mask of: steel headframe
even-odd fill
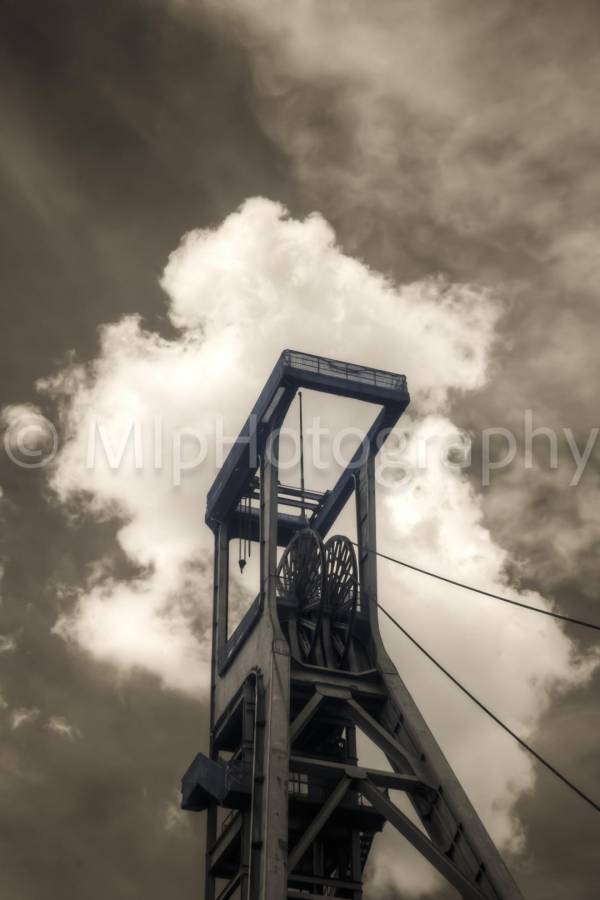
[[[378,626],[374,463],[377,452],[410,401],[405,376],[286,349],[280,357],[207,497],[206,521],[214,533],[213,637],[209,755],[198,754],[182,781],[183,809],[207,810],[204,900],[270,900],[330,896],[361,899],[364,869],[374,836],[388,821],[468,900],[522,900],[522,895],[384,647]],[[337,669],[322,652],[303,658],[294,647],[278,587],[278,547],[286,547],[307,522],[304,516],[282,511],[300,507],[309,513],[308,527],[323,538],[330,530],[351,495],[355,493],[360,597],[347,656]],[[330,492],[306,491],[300,500],[297,489],[279,485],[277,462],[278,431],[299,388],[367,401],[381,407],[363,443]],[[236,630],[228,634],[229,544],[241,531],[259,544],[260,590]],[[391,767],[387,772],[360,765],[356,746],[359,730],[383,752]],[[389,798],[389,790],[406,792],[424,828],[418,828]]]

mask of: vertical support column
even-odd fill
[[[262,813],[264,805],[264,752],[265,742],[264,737],[265,719],[262,677],[257,671],[254,675],[254,697],[252,775],[252,792],[250,813],[246,815],[247,826],[247,847],[246,858],[248,862],[248,872],[246,882],[246,893],[242,882],[241,900],[254,900],[259,897],[261,873],[263,840],[262,835]]]
[[[205,871],[205,888],[203,896],[204,900],[215,900],[215,880],[209,871],[209,860],[210,850],[216,841],[217,833],[217,803],[211,803],[207,811],[206,834]]]
[[[276,432],[272,432],[267,444],[264,457],[261,461],[260,498],[260,581],[261,601],[264,609],[269,609],[269,601],[273,593],[277,562],[277,530],[278,472],[277,459],[279,440]]]
[[[357,828],[353,828],[351,834],[350,857],[350,871],[352,880],[362,883],[361,846],[360,832]],[[348,762],[353,765],[358,765],[358,755],[356,733],[356,726],[347,724],[346,729],[347,755]],[[353,900],[361,900],[362,896],[362,889],[357,889],[352,892]],[[358,791],[354,788],[351,788],[351,796],[357,797]]]
[[[260,707],[260,689],[258,672],[254,672],[244,685],[243,719],[242,734],[242,759],[245,765],[249,767],[252,773],[252,801],[250,809],[240,813],[243,817],[242,826],[240,864],[240,900],[248,900],[253,897],[251,881],[254,859],[257,855],[255,836],[259,832],[256,812],[256,808],[260,809],[262,761],[260,752],[262,745],[262,733],[257,724],[261,716]]]
[[[287,895],[289,741],[290,678],[290,660],[288,647],[281,630],[277,613],[276,602],[277,535],[278,525],[278,430],[273,430],[270,435],[261,464],[261,499],[260,536],[261,596],[264,610],[263,615],[270,619],[269,635],[272,643],[267,650],[269,661],[268,669],[264,674],[265,708],[264,735],[264,780],[262,786],[263,797],[261,823],[262,841],[261,867],[258,900],[273,900]]]
[[[214,551],[213,601],[211,677],[210,740],[209,754],[211,759],[215,759],[217,755],[214,750],[213,741],[213,732],[215,715],[214,704],[218,662],[218,652],[227,639],[229,553],[228,529],[226,523],[221,523],[215,536]],[[217,803],[211,803],[207,812],[206,834],[205,887],[204,896],[205,900],[215,900],[215,880],[210,874],[208,868],[209,853],[217,838]]]
[[[432,841],[436,846],[446,852],[450,838],[456,835],[451,858],[459,870],[473,880],[483,896],[508,900],[522,900],[522,895],[426,723],[420,711],[383,646],[378,625],[375,486],[374,456],[370,457],[356,475],[357,540],[359,547],[359,563],[361,586],[361,601],[367,610],[371,624],[372,646],[377,667],[381,673],[390,698],[390,703],[382,715],[382,724],[391,730],[398,721],[403,723],[403,733],[395,736],[405,746],[407,737],[423,768],[423,777],[429,783],[440,787],[435,807],[425,818],[417,800],[415,806]]]
[[[377,616],[377,579],[376,534],[375,484],[374,460],[373,453],[369,453],[368,459],[358,470],[355,476],[355,484],[357,527],[358,558],[361,593],[361,605],[368,610],[370,620]]]
[[[216,601],[215,605],[216,625],[216,640],[217,652],[224,646],[227,640],[228,632],[228,594],[229,572],[229,536],[227,523],[223,522],[219,526],[215,544],[216,555],[215,588]]]

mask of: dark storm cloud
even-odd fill
[[[574,469],[561,429],[569,428],[581,449],[597,424],[600,365],[597,348],[600,225],[600,125],[596,110],[600,89],[599,5],[589,2],[416,3],[255,5],[241,1],[230,5],[253,37],[260,94],[256,103],[266,130],[289,154],[311,203],[334,223],[345,246],[397,279],[418,278],[432,271],[497,285],[507,307],[489,387],[466,400],[456,397],[452,417],[475,433],[475,455],[481,451],[477,433],[486,427],[507,427],[516,434],[521,454],[513,466],[496,476],[485,494],[488,527],[520,563],[514,577],[555,600],[560,610],[599,621],[597,546],[600,538],[598,444],[578,488],[568,486]],[[546,777],[539,791],[521,806],[532,849],[523,878],[530,897],[591,897],[598,886],[598,824],[582,804],[561,797],[560,787],[548,791]],[[600,795],[595,718],[599,696],[597,687],[565,699],[545,719],[540,742],[594,796]],[[560,459],[559,471],[550,470],[543,438],[537,439],[532,471],[523,467],[523,415],[532,409],[536,427],[543,425],[558,431]],[[574,629],[573,638],[585,646],[594,638]],[[568,835],[580,832],[587,838],[575,847]],[[568,742],[561,726],[568,722]]]
[[[111,673],[94,670],[87,660],[62,659],[48,687],[36,686],[36,698],[40,711],[36,719],[10,731],[3,721],[0,757],[0,792],[3,812],[1,826],[3,897],[26,900],[43,897],[129,897],[170,895],[176,884],[178,897],[198,896],[200,823],[177,813],[177,785],[173,773],[186,769],[191,746],[197,745],[206,725],[195,704],[164,693],[155,682],[133,679],[118,688]],[[58,709],[77,730],[72,739],[48,728],[48,714]],[[29,668],[33,668],[33,647],[25,645],[21,652],[29,655]],[[48,647],[40,649],[47,662]]]
[[[229,40],[174,20],[159,4],[55,2],[41,13],[37,4],[6,3],[0,42],[3,124],[0,146],[0,187],[3,211],[0,241],[2,255],[4,320],[3,389],[9,379],[16,396],[30,389],[31,371],[46,371],[70,346],[87,356],[95,345],[95,327],[127,310],[157,317],[162,309],[157,277],[167,253],[174,247],[184,229],[218,221],[252,192],[274,192],[286,199],[285,162],[257,128],[248,100],[250,75],[246,57]]]
[[[249,72],[245,51],[199,24],[192,27],[172,18],[159,4],[58,2],[41,6],[27,2],[4,3],[0,41],[0,94],[3,120],[0,141],[0,252],[2,279],[1,379],[3,404],[28,399],[34,380],[58,366],[72,347],[83,360],[95,353],[98,325],[131,311],[140,312],[158,329],[165,327],[157,275],[184,230],[216,222],[248,195],[259,192],[287,196],[286,162],[256,125],[248,100]],[[200,820],[181,820],[176,814],[178,780],[196,751],[207,746],[206,719],[202,706],[164,689],[150,676],[115,685],[115,675],[64,644],[51,630],[59,614],[73,603],[69,588],[89,578],[91,563],[106,554],[118,576],[129,571],[116,549],[113,524],[67,523],[46,493],[44,473],[17,469],[2,453],[0,477],[3,539],[1,557],[8,563],[1,587],[0,631],[9,641],[0,657],[0,838],[1,894],[8,900],[94,897],[197,897],[201,874]],[[16,710],[38,712],[13,730]],[[53,720],[72,726],[74,736],[49,728]]]
[[[163,897],[176,882],[179,897],[198,896],[200,823],[174,818],[179,773],[186,769],[192,749],[204,745],[207,724],[203,708],[178,694],[166,693],[155,679],[139,676],[120,683],[112,670],[92,663],[88,657],[68,647],[50,631],[60,610],[69,604],[68,586],[85,580],[90,554],[114,553],[114,530],[111,525],[90,527],[81,522],[65,528],[64,518],[43,501],[41,481],[20,470],[8,494],[18,500],[4,511],[8,539],[2,549],[10,561],[2,585],[1,631],[11,636],[15,648],[0,654],[0,687],[4,703],[0,713],[0,855],[2,862],[2,895],[10,900],[46,897],[138,897],[141,890],[148,896]]]
[[[574,795],[565,792],[561,785],[548,772],[540,772],[537,796],[521,800],[522,815],[529,824],[528,854],[522,865],[522,883],[527,897],[552,897],[558,900],[594,900],[598,891],[598,835],[597,812],[581,803]],[[550,715],[545,719],[537,741],[540,751],[553,760],[562,771],[570,771],[581,784],[592,786],[597,781],[598,755],[597,741],[600,734],[600,708],[598,703],[600,680],[597,675],[593,683],[575,696],[557,700]],[[545,802],[538,802],[541,794]]]
[[[282,200],[297,214],[317,207],[335,226],[345,247],[402,281],[441,271],[454,279],[495,283],[506,297],[506,314],[491,387],[454,405],[454,419],[467,427],[518,426],[527,407],[543,425],[572,428],[580,446],[598,420],[597,397],[600,369],[597,352],[600,122],[599,12],[597,2],[393,2],[315,4],[314,19],[300,15],[298,4],[229,3],[226,18],[215,4],[57,2],[43,7],[25,0],[5,4],[1,41],[0,249],[3,277],[2,385],[6,403],[29,399],[32,381],[50,371],[71,347],[85,358],[94,354],[97,324],[139,311],[158,329],[167,329],[156,275],[185,230],[218,222],[247,196],[263,194]],[[57,586],[81,583],[98,557],[116,555],[113,524],[68,526],[44,498],[43,478],[5,464],[1,473],[7,533],[2,554],[11,560],[2,586],[2,630],[16,645],[0,655],[0,689],[8,707],[0,712],[3,732],[0,765],[2,876],[7,900],[65,897],[198,897],[200,858],[199,821],[166,828],[178,775],[206,738],[204,710],[145,676],[115,687],[113,674],[61,642],[49,630],[72,599]],[[569,613],[598,620],[598,458],[578,489],[569,489],[567,472],[547,473],[539,453],[539,471],[500,473],[487,493],[488,523],[494,535],[524,562],[523,578]],[[542,774],[535,795],[520,802],[530,848],[518,874],[529,899],[592,900],[598,888],[598,825],[585,808]],[[541,751],[597,797],[600,793],[597,759],[599,685],[557,700],[535,741]],[[77,730],[72,740],[47,729],[52,716],[61,716]],[[39,708],[36,718],[11,731],[11,713]]]

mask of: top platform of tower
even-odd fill
[[[281,354],[240,433],[207,495],[206,523],[212,528],[229,517],[245,493],[259,465],[266,441],[274,426],[281,423],[297,391],[302,388],[355,399],[374,404],[383,408],[367,435],[368,442],[379,448],[377,441],[383,430],[392,428],[410,401],[406,379],[404,375],[297,351],[286,349]],[[344,484],[346,480],[343,474],[328,498],[328,505],[337,507],[347,499]]]

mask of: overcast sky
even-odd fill
[[[179,779],[197,750],[206,748],[212,541],[202,521],[205,495],[215,473],[215,453],[174,485],[172,436],[190,428],[210,441],[219,414],[229,435],[239,427],[281,350],[290,347],[406,373],[413,401],[403,423],[402,469],[379,487],[379,547],[415,563],[565,614],[598,622],[600,451],[596,445],[600,186],[600,13],[596,2],[436,0],[313,0],[143,0],[36,4],[4,2],[0,62],[3,126],[0,134],[2,422],[13,457],[19,428],[37,429],[42,413],[57,430],[58,452],[51,466],[25,469],[1,451],[0,471],[3,579],[0,583],[0,859],[6,900],[201,897],[202,818],[178,812]],[[599,799],[600,671],[592,633],[427,581],[380,564],[381,599],[453,672],[586,792]],[[599,816],[525,755],[386,627],[390,651],[529,900],[595,900],[600,876]],[[369,874],[370,898],[453,897],[388,834],[377,842]],[[163,424],[166,437],[165,466],[86,464],[91,413],[117,445],[129,420]],[[513,463],[482,478],[482,432],[510,428],[517,441]],[[459,443],[466,432],[474,441],[471,466],[448,470],[435,456],[421,467],[418,446]],[[309,395],[306,414],[323,416],[332,429],[363,422],[360,408],[322,405]],[[549,436],[538,436],[529,461],[523,437],[527,417],[557,434],[557,466],[550,467]],[[238,578],[233,595],[242,609],[249,585]],[[314,485],[331,477],[310,469]],[[496,460],[506,440],[496,434]]]

